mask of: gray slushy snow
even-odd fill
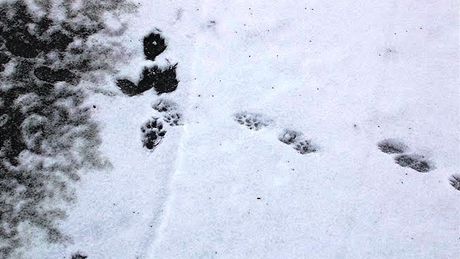
[[[67,258],[79,251],[90,258],[457,258],[460,250],[460,192],[450,185],[451,176],[460,173],[459,2],[454,0],[431,1],[427,0],[283,1],[157,1],[141,0],[136,14],[127,17],[123,44],[138,53],[116,74],[135,80],[145,65],[154,63],[143,58],[142,38],[158,27],[169,46],[154,62],[164,66],[177,63],[178,89],[159,97],[152,89],[138,96],[93,94],[87,102],[98,104],[92,115],[101,128],[101,151],[111,164],[109,169],[85,173],[78,184],[77,199],[68,212],[69,216],[60,226],[73,240],[65,245],[33,244],[26,254],[26,258]],[[160,117],[160,113],[151,107],[162,98],[173,100],[181,110],[182,125],[167,128],[167,134],[151,153],[142,147],[140,127],[152,117]],[[406,152],[405,147],[434,166],[428,172],[422,173],[395,163],[395,153]],[[291,129],[319,148],[303,155],[278,139],[286,129]],[[242,112],[263,115],[272,122],[255,131],[240,125],[233,116]],[[396,138],[401,149],[382,152],[378,144]],[[117,90],[114,84],[106,86],[108,92]]]

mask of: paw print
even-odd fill
[[[244,126],[245,126],[251,130],[255,130],[256,131],[261,129],[270,125],[271,121],[271,120],[267,119],[264,115],[257,113],[241,112],[234,115],[234,117],[235,121]]]
[[[165,113],[170,112],[177,110],[177,104],[174,102],[167,99],[159,99],[157,102],[152,105],[152,108],[157,111],[161,113]]]
[[[460,191],[460,175],[452,175],[450,179],[449,180],[450,183],[452,187],[459,191]]]
[[[163,120],[171,126],[177,126],[182,125],[181,114],[176,112],[177,113],[170,113],[166,114],[163,118]]]
[[[391,139],[387,139],[380,141],[378,144],[378,148],[383,152],[389,154],[401,154],[407,151],[408,147],[403,143],[397,140]]]
[[[317,151],[317,148],[310,142],[312,141],[307,140],[303,140],[295,144],[294,148],[297,152],[301,154],[305,154],[312,153]]]
[[[407,154],[408,149],[409,149],[407,145],[400,141],[392,139],[386,139],[379,142],[377,146],[383,153],[390,154],[398,154],[394,159],[395,163],[402,167],[407,167],[419,172],[425,173],[430,171],[434,169],[434,165],[423,156],[418,154]]]
[[[177,110],[179,110],[178,105],[174,102],[170,100],[166,99],[159,99],[157,102],[152,105],[152,108],[160,113],[162,117],[163,121],[171,126],[176,126],[183,125],[182,120],[182,114]]]
[[[299,154],[306,154],[316,152],[318,151],[318,148],[309,140],[303,138],[303,134],[301,132],[289,129],[284,129],[282,133],[279,135],[278,140],[285,144],[292,146]]]
[[[425,160],[425,157],[420,155],[414,154],[403,154],[396,157],[395,158],[395,162],[399,165],[403,167],[408,167],[413,169],[419,172],[423,172],[424,173],[432,170],[432,166],[431,166],[429,161]]]
[[[163,129],[163,125],[161,121],[157,118],[152,118],[152,119],[148,121],[141,127],[142,137],[142,142],[144,147],[150,150],[152,150],[157,146],[158,146],[161,141],[167,132]]]

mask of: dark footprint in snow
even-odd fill
[[[433,167],[430,162],[426,160],[424,156],[416,154],[403,154],[395,157],[395,162],[399,165],[403,167],[408,167],[413,169],[419,172],[425,173],[430,171],[434,168]]]
[[[452,175],[449,180],[450,183],[452,187],[459,191],[460,191],[460,175]]]
[[[306,154],[310,153],[317,152],[318,148],[313,144],[312,144],[310,140],[303,140],[295,144],[294,148],[298,153],[302,154]]]
[[[163,129],[163,125],[162,123],[159,119],[154,117],[145,123],[144,124],[141,128],[142,136],[142,142],[144,147],[150,150],[152,150],[157,146],[159,145],[161,141],[164,137],[166,133],[167,132]]]
[[[401,154],[407,151],[409,149],[408,148],[405,144],[400,141],[393,139],[386,139],[381,141],[377,144],[377,145],[380,150],[385,153],[390,154]]]
[[[71,259],[87,259],[88,257],[88,256],[82,253],[78,252],[79,253],[76,253],[71,256]]]
[[[278,136],[278,140],[285,144],[292,146],[298,153],[302,154],[306,154],[316,152],[318,151],[318,147],[311,142],[311,140],[304,139],[302,133],[294,130],[288,129],[284,129],[282,133]]]
[[[155,65],[155,66],[148,68],[144,68],[138,86],[141,89],[147,89],[145,91],[153,87],[158,94],[168,93],[176,90],[179,82],[176,77],[176,70],[177,64],[164,68],[161,68]]]
[[[156,65],[149,67],[144,67],[139,80],[138,84],[135,83],[127,79],[118,79],[116,84],[125,95],[132,96],[138,95],[153,88],[156,92],[159,95],[172,92],[176,90],[179,82],[176,75],[177,63],[163,68]],[[143,38],[143,44],[144,54],[147,60],[154,61],[156,57],[164,51],[167,47],[164,39],[158,32],[153,32]]]
[[[290,146],[300,154],[306,154],[316,152],[318,151],[318,146],[312,143],[311,140],[304,138],[301,132],[289,129],[284,129],[281,134],[278,135],[278,140],[283,143]],[[272,125],[273,121],[262,114],[257,113],[245,112],[240,112],[233,115],[235,121],[251,130],[257,131],[263,128]]]
[[[419,172],[425,173],[430,171],[434,169],[434,165],[423,156],[418,154],[408,154],[406,153],[409,149],[407,145],[400,141],[393,139],[386,139],[381,141],[377,144],[378,148],[384,153],[389,154],[398,154],[394,159],[396,164],[400,165],[402,167],[408,167]]]
[[[150,67],[146,67],[143,69],[139,83],[137,85],[133,82],[127,79],[118,79],[116,84],[121,91],[125,94],[129,96],[133,96],[141,94],[153,88],[154,88],[158,95],[172,92],[176,90],[179,82],[176,77],[176,70],[177,64],[165,68],[161,68],[157,66]]]
[[[243,112],[239,112],[234,115],[234,120],[240,124],[250,129],[250,130],[254,130],[256,131],[268,126],[271,124],[271,120],[264,116],[264,115],[257,113]]]
[[[153,32],[143,38],[143,44],[144,54],[147,60],[149,60],[154,61],[156,57],[162,53],[165,50],[167,46],[165,42],[165,40],[160,34],[156,32]]]

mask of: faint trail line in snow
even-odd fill
[[[166,186],[161,197],[161,204],[159,208],[153,212],[154,216],[153,216],[150,224],[151,228],[151,233],[144,241],[138,251],[136,258],[155,258],[156,253],[155,249],[161,237],[161,232],[165,227],[170,211],[170,204],[174,196],[173,188],[177,171],[181,169],[184,155],[184,145],[190,137],[188,131],[188,126],[186,123],[182,128],[183,132],[181,133],[177,148],[176,157],[176,162],[173,170],[168,175],[164,181]],[[185,108],[183,109],[184,113],[193,110],[193,103],[190,99],[195,96],[192,92],[194,88],[192,86],[197,81],[189,79],[181,81],[182,86],[178,91],[182,89],[193,89],[191,90],[187,90],[189,96],[185,101]],[[195,69],[199,55],[193,46],[193,49],[192,62],[182,62],[179,60],[179,66],[189,65],[192,67],[191,72]],[[184,87],[184,84],[189,84],[189,87]],[[194,47],[197,42],[199,43],[202,41],[195,41]],[[200,3],[195,6],[202,6]]]

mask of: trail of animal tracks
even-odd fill
[[[52,27],[38,37],[40,45],[58,35],[62,39],[80,28],[80,33],[94,27],[93,34],[101,33],[112,42],[110,49],[92,47],[93,67],[77,66],[87,57],[65,45],[24,53],[14,43],[17,38],[36,39],[23,29],[19,30],[20,37],[9,31],[2,49],[2,75],[10,81],[51,87],[58,97],[46,96],[53,105],[73,103],[88,114],[83,120],[56,125],[70,131],[90,124],[91,133],[69,137],[77,147],[81,136],[90,136],[85,146],[97,160],[76,156],[72,145],[65,149],[70,157],[49,156],[63,164],[68,159],[82,162],[64,171],[75,177],[74,181],[62,180],[71,197],[62,204],[62,214],[43,213],[35,227],[20,227],[19,221],[3,221],[18,229],[18,243],[11,242],[18,256],[26,258],[455,258],[460,248],[460,155],[459,30],[458,1],[334,1],[220,1],[139,1],[130,9],[98,7],[116,13],[93,24],[94,15],[86,10],[87,20],[79,18],[66,27],[56,18]],[[8,140],[21,144],[7,158],[29,168],[36,156],[19,156],[24,149],[38,156],[33,144],[38,135],[27,135],[30,139],[20,139],[30,129],[23,125],[23,133],[14,133]],[[12,91],[4,84],[1,89],[8,98],[6,115],[32,110],[30,90]],[[14,117],[16,122],[1,114],[2,131],[29,117]],[[52,229],[67,237],[52,243],[46,237]],[[67,94],[64,88],[86,94],[67,93],[79,101],[60,100]],[[69,46],[78,45],[78,37],[86,38],[75,32],[76,37],[65,41]],[[28,63],[31,70],[18,78],[11,70],[22,72]],[[41,20],[35,19],[27,28],[41,28]],[[66,139],[49,141],[44,144],[66,143]],[[39,204],[60,204],[43,198]],[[61,131],[46,128],[55,136]],[[22,196],[13,196],[22,204]]]

